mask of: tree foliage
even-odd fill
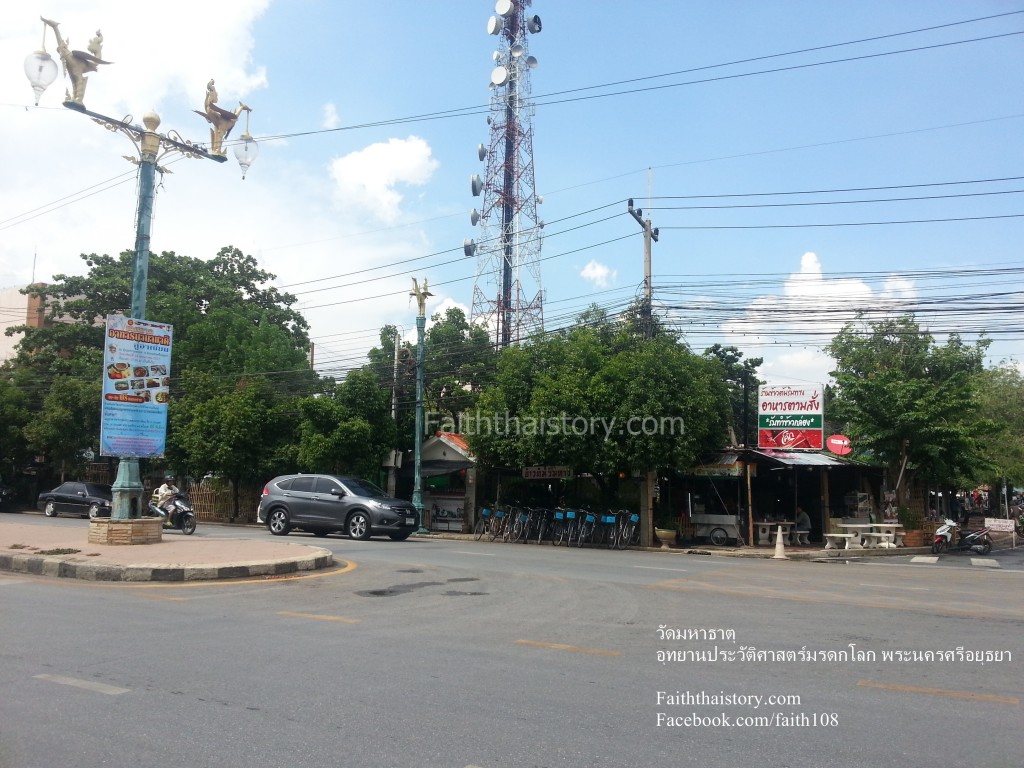
[[[967,345],[955,333],[941,346],[910,315],[870,323],[862,329],[848,324],[833,340],[827,349],[836,361],[835,385],[829,405],[830,417],[845,425],[847,433],[860,450],[867,450],[891,470],[893,479],[903,478],[899,488],[902,503],[908,503],[905,494],[914,475],[943,486],[968,487],[992,470],[984,452],[984,439],[995,426],[980,413],[980,377],[987,340]]]
[[[624,471],[690,467],[704,451],[721,446],[728,412],[728,397],[718,363],[692,353],[683,343],[664,331],[644,340],[629,323],[618,324],[592,309],[570,330],[533,340],[529,345],[504,349],[498,359],[497,382],[480,396],[479,410],[485,421],[478,427],[471,419],[470,447],[484,463],[499,466],[558,464],[604,477]]]

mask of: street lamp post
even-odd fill
[[[416,376],[415,432],[414,443],[414,486],[412,502],[417,510],[419,521],[418,534],[430,534],[430,529],[424,525],[424,506],[422,496],[421,466],[422,462],[422,443],[424,424],[423,402],[425,353],[424,349],[425,307],[426,299],[432,295],[428,289],[428,281],[424,279],[422,290],[413,277],[413,291],[409,294],[416,297],[418,304],[418,313],[416,321],[417,333]]]
[[[26,58],[25,70],[36,95],[36,105],[43,92],[55,79],[57,72],[56,64],[45,50],[45,32],[48,25],[57,38],[57,50],[73,88],[67,94],[63,106],[86,115],[107,129],[125,135],[137,146],[139,158],[125,158],[139,166],[135,251],[133,256],[130,318],[145,320],[152,215],[155,192],[155,173],[168,171],[157,163],[168,155],[179,154],[185,157],[209,159],[221,163],[227,160],[222,144],[243,109],[247,113],[245,133],[234,151],[244,174],[258,153],[257,145],[248,132],[249,107],[241,103],[233,113],[216,105],[217,96],[213,79],[209,82],[203,111],[199,112],[211,125],[210,148],[186,140],[173,131],[168,134],[156,133],[161,120],[154,111],[143,116],[143,127],[133,124],[130,116],[120,120],[87,110],[83,102],[88,73],[97,70],[99,65],[111,63],[101,59],[102,34],[98,31],[85,52],[70,49],[60,34],[58,23],[44,18],[43,48]],[[137,457],[121,457],[113,487],[112,520],[125,520],[140,517],[145,506],[142,497],[143,488]]]

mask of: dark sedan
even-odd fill
[[[266,524],[271,533],[286,536],[293,528],[308,531],[318,536],[325,536],[333,532],[343,532],[355,539],[366,539],[374,535],[386,535],[397,541],[404,540],[419,528],[416,509],[410,502],[388,497],[384,491],[368,481],[347,476],[312,474],[308,475],[287,475],[274,478],[264,488],[257,512],[257,521]]]
[[[47,516],[54,517],[63,514],[92,517],[110,516],[112,504],[112,491],[110,485],[82,482],[65,482],[56,488],[38,495],[37,508],[44,511]]]

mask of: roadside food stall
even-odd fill
[[[744,475],[745,467],[738,454],[729,452],[717,455],[707,462],[691,468],[687,473],[686,510],[694,538],[705,540],[716,546],[724,546],[731,541],[742,545],[743,539],[739,512],[742,508],[742,489],[740,481]]]

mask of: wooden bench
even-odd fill
[[[850,533],[825,533],[824,536],[826,541],[824,549],[850,549],[851,540],[857,535]]]

